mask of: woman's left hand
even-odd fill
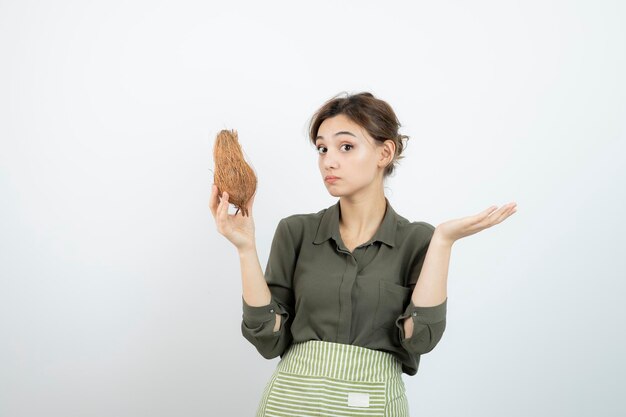
[[[511,202],[497,209],[497,206],[492,206],[485,210],[477,214],[448,221],[437,226],[435,232],[440,240],[451,245],[457,240],[471,235],[500,223],[512,214],[516,212],[516,202]]]

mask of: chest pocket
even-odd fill
[[[395,321],[404,311],[410,300],[411,293],[411,289],[388,281],[381,280],[379,283],[379,289],[378,300],[373,323],[374,328],[384,328],[391,329],[395,328]]]

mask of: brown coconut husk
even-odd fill
[[[218,193],[220,197],[225,190],[229,196],[229,203],[233,204],[237,209],[235,215],[241,210],[243,216],[248,216],[247,203],[255,193],[257,184],[257,178],[253,170],[244,159],[243,152],[238,140],[238,132],[234,130],[221,130],[218,134],[214,146],[214,162],[215,166],[214,177],[214,182],[218,188]]]

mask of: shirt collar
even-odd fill
[[[327,208],[323,214],[319,224],[315,239],[312,243],[317,244],[322,243],[332,237],[338,243],[340,235],[339,229],[340,205],[339,200],[334,204]],[[392,247],[395,247],[395,238],[397,226],[397,214],[385,196],[386,205],[386,209],[384,217],[380,226],[371,240],[371,242],[379,241],[383,242]]]

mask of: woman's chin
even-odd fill
[[[344,193],[339,192],[335,190],[329,189],[328,191],[331,196],[336,197],[340,197],[344,195]]]
[[[334,189],[332,188],[334,187],[327,187],[327,190],[330,195],[335,196],[335,197],[339,195],[338,191]]]

